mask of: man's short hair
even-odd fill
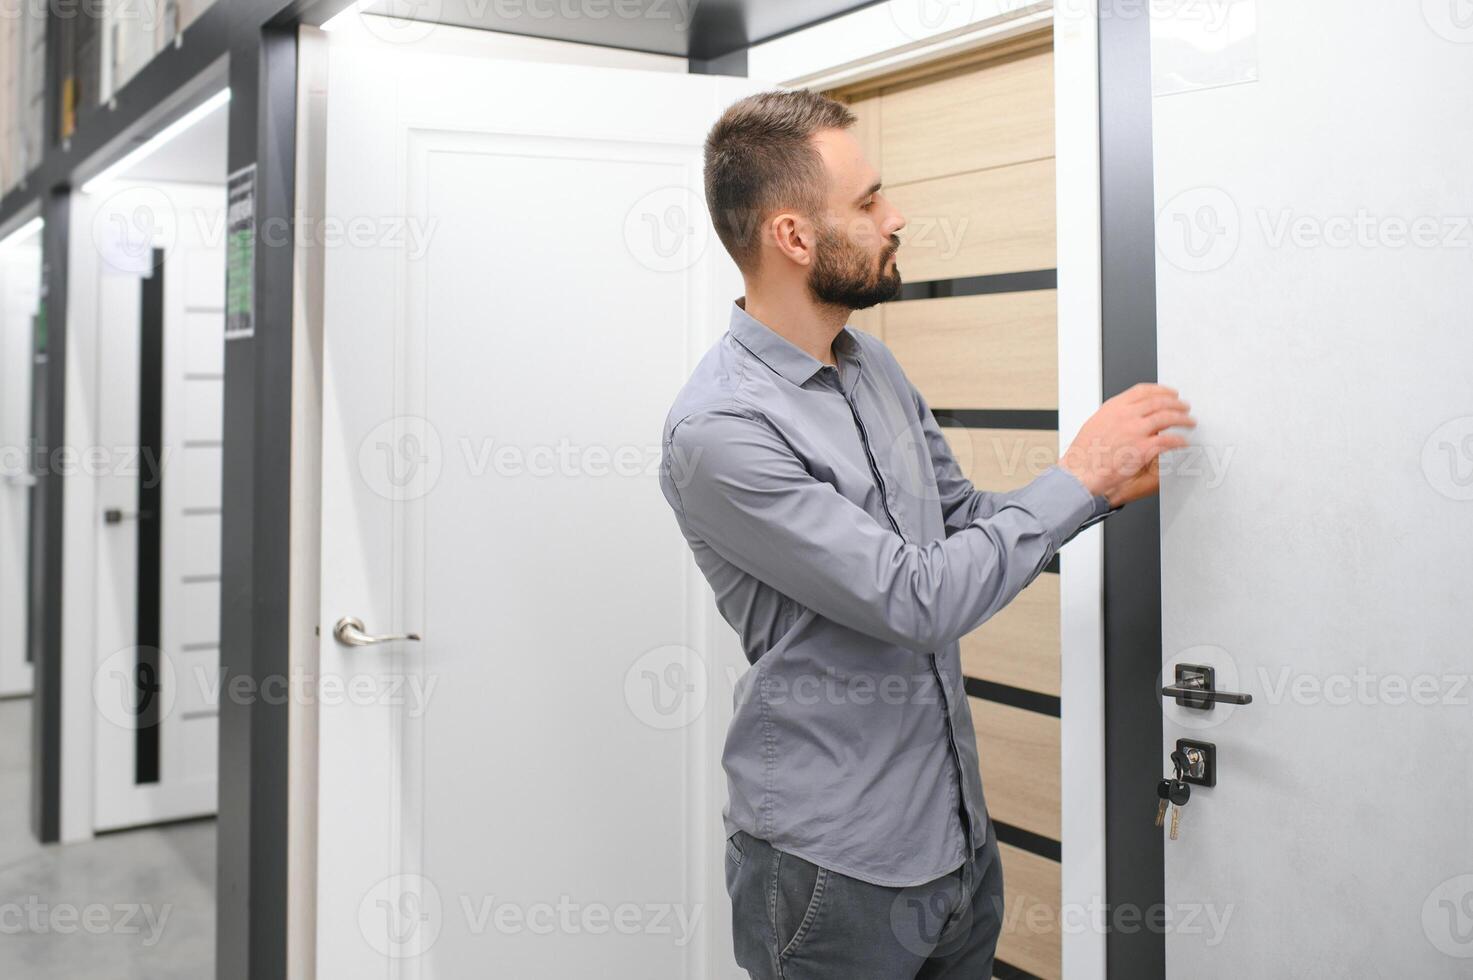
[[[708,134],[705,145],[704,181],[707,204],[717,235],[742,271],[754,272],[760,255],[760,226],[767,216],[780,208],[791,208],[816,219],[823,206],[826,184],[822,160],[811,138],[822,129],[849,129],[857,119],[846,106],[830,98],[805,90],[764,92],[748,96],[729,107]]]

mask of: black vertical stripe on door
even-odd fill
[[[62,512],[65,484],[50,464],[52,448],[65,445],[65,383],[68,276],[67,261],[71,196],[70,187],[53,188],[42,196],[44,222],[41,303],[34,343],[31,431],[32,442],[31,467],[37,481],[30,488],[29,508],[26,641],[33,663],[31,762],[31,828],[39,843],[54,843],[60,839],[61,799],[61,742]],[[59,104],[53,92],[48,92],[47,109],[56,109]],[[48,31],[48,52],[53,42]]]
[[[140,365],[138,380],[139,442],[136,587],[137,591],[136,669],[137,723],[135,747],[135,783],[140,784],[158,783],[160,771],[160,701],[163,694],[159,644],[161,621],[161,505],[163,417],[164,252],[154,249],[151,276],[141,280]]]
[[[47,358],[45,353],[46,309],[47,298],[43,284],[30,330],[32,356],[30,365],[31,387],[30,417],[33,437],[36,420],[44,418],[45,404]],[[32,606],[30,577],[35,566],[35,557],[32,551],[35,545],[35,529],[41,523],[37,516],[38,508],[34,487],[39,485],[39,474],[42,469],[33,438],[32,451],[25,456],[25,471],[38,479],[28,497],[28,525],[25,530],[27,554],[25,569],[27,580],[25,661],[34,667],[36,650],[31,633],[33,618],[37,615]],[[42,279],[46,275],[43,262]]]

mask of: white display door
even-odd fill
[[[95,507],[66,532],[95,539],[95,609],[67,608],[68,629],[82,630],[92,617],[96,670],[88,707],[94,707],[93,830],[104,830],[215,813],[217,796],[218,642],[225,195],[223,186],[139,184],[79,197],[74,232],[97,242],[73,269],[71,359],[89,366],[75,377],[94,412],[92,436],[102,464],[76,474],[95,494]],[[157,741],[140,740],[136,728],[157,721]],[[155,633],[157,644],[145,642],[144,631]],[[69,493],[89,490],[73,481]],[[149,662],[138,684],[138,664]],[[82,560],[74,544],[67,557]],[[157,543],[142,545],[151,532]]]
[[[1183,812],[1179,840],[1164,839],[1167,906],[1175,918],[1166,937],[1166,974],[1172,978],[1467,977],[1473,970],[1473,712],[1473,630],[1473,167],[1473,25],[1448,3],[1386,4],[1354,11],[1336,3],[1257,3],[1225,5],[1226,21],[1183,9],[1153,21],[1158,94],[1154,101],[1159,373],[1193,405],[1195,454],[1175,454],[1162,493],[1163,665],[1169,683],[1179,662],[1214,667],[1216,688],[1252,694],[1252,704],[1197,711],[1165,700],[1167,752],[1183,737],[1216,743],[1217,786],[1197,789]],[[1142,820],[1156,809],[1151,787],[1142,787]]]
[[[707,724],[703,667],[713,632],[703,584],[657,485],[661,422],[697,358],[723,331],[741,280],[709,228],[701,196],[702,139],[724,106],[756,86],[744,80],[454,56],[334,31],[328,45],[326,228],[343,232],[325,251],[318,913],[319,977],[707,977],[708,931],[720,917],[720,815],[712,800],[720,747]],[[335,638],[335,625],[353,618],[370,634],[416,633],[420,639],[351,646]]]
[[[35,324],[40,302],[41,258],[40,233],[0,247],[0,450],[6,454],[0,461],[0,697],[26,695],[32,691],[32,668],[27,658],[29,521],[30,471],[31,403]]]

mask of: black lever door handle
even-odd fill
[[[1207,701],[1215,703],[1242,704],[1248,704],[1252,702],[1251,694],[1234,692],[1216,691],[1205,691],[1198,688],[1190,688],[1173,685],[1162,687],[1161,695],[1176,698],[1180,704],[1185,699],[1191,699],[1197,701]]]
[[[1211,710],[1216,703],[1246,705],[1252,702],[1252,694],[1216,690],[1214,683],[1214,669],[1209,666],[1194,664],[1178,664],[1175,669],[1175,683],[1161,688],[1161,695],[1175,699],[1178,705],[1198,710]]]

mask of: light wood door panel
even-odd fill
[[[1061,953],[1061,868],[1057,862],[1000,842],[999,849],[1005,880],[1005,905],[1004,928],[998,944],[997,958],[1046,980],[1059,980],[1062,974]]]
[[[1059,575],[1044,572],[1009,604],[980,627],[960,640],[963,673],[971,677],[1054,696],[1060,695],[1060,618]]]
[[[1052,51],[1033,40],[1007,51],[875,82],[847,100],[858,118],[854,133],[885,182],[886,192],[908,218],[898,264],[907,283],[1050,269],[1056,266]],[[881,338],[934,410],[1057,410],[1058,399],[1056,294],[1047,290],[889,303],[851,316],[850,325]],[[1061,835],[1059,718],[979,698],[969,698],[990,813],[999,821],[1058,841]],[[1060,693],[1060,608],[1058,575],[1042,574],[1001,612],[960,641],[963,670],[970,677],[1055,697]],[[1043,978],[1061,977],[1060,866],[1056,861],[1001,843],[1007,906],[997,959]],[[1057,431],[965,427],[941,422],[942,430],[962,470],[979,490],[1005,492],[1025,485],[1058,460]]]
[[[977,489],[987,491],[1007,491],[1017,489],[1035,479],[1058,460],[1058,436],[1056,430],[1040,430],[973,428],[949,424],[942,418],[937,421],[960,468]]]
[[[857,120],[851,132],[860,144],[866,157],[883,176],[884,172],[884,150],[881,134],[881,99],[877,94],[868,97],[848,102],[848,107],[855,116]]]
[[[1055,268],[1055,167],[1052,158],[888,188],[886,193],[907,218],[908,226],[899,233],[903,243],[898,262],[904,276],[912,282]]]
[[[907,301],[884,306],[884,340],[932,408],[1057,409],[1058,400],[1056,294],[1052,289],[1035,291]]]
[[[1055,840],[1060,839],[1060,723],[1058,718],[979,698],[969,698],[988,809],[994,819]]]
[[[884,90],[879,102],[880,137],[886,154],[881,172],[887,185],[897,185],[1054,156],[1052,51],[1045,50],[984,65],[953,70],[940,78]]]

